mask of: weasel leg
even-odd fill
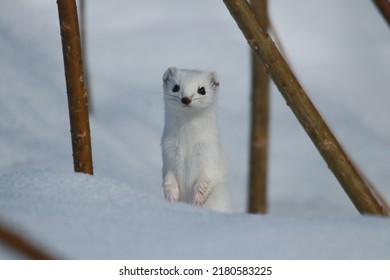
[[[165,198],[169,201],[174,202],[178,200],[179,196],[179,188],[178,183],[176,178],[172,172],[167,172],[163,180],[163,189]]]
[[[205,176],[198,181],[194,188],[194,191],[193,204],[200,206],[203,205],[206,201],[210,193],[211,189],[211,181],[209,177]]]

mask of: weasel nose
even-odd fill
[[[183,97],[181,100],[182,103],[186,105],[190,104],[191,103],[191,99],[187,97]]]

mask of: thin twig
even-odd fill
[[[269,77],[264,68],[264,65],[260,62],[251,50],[252,78],[252,89],[251,112],[251,139],[250,152],[249,195],[249,213],[267,213],[267,183],[268,161],[268,149],[269,103]],[[266,30],[268,23],[267,0],[251,0],[251,6],[260,25]]]
[[[88,107],[88,99],[87,90],[85,86],[85,80],[82,57],[77,11],[75,0],[57,0],[58,9],[62,42],[63,54],[66,82],[71,131],[72,146],[73,154],[74,168],[75,172],[80,172],[89,174],[93,174],[92,153]]]
[[[43,260],[52,260],[56,258],[44,251],[43,249],[36,246],[29,242],[23,237],[19,234],[12,230],[8,228],[2,223],[0,226],[0,239],[5,245],[30,259]]]
[[[389,0],[373,0],[375,4],[389,25],[390,27],[390,4]]]

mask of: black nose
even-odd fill
[[[191,99],[187,97],[183,97],[181,100],[182,103],[186,105],[190,104],[191,103]]]

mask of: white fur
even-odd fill
[[[227,161],[221,146],[218,132],[216,111],[217,107],[217,92],[219,85],[218,77],[215,72],[180,69],[173,67],[166,69],[163,78],[165,113],[165,124],[161,142],[163,161],[163,188],[166,199],[173,201],[182,201],[224,212],[232,212],[230,193],[227,180]],[[181,102],[181,98],[188,98],[192,101],[187,106]],[[206,94],[202,95],[198,93],[198,88],[204,87]],[[175,85],[181,88],[176,92],[172,91]]]

